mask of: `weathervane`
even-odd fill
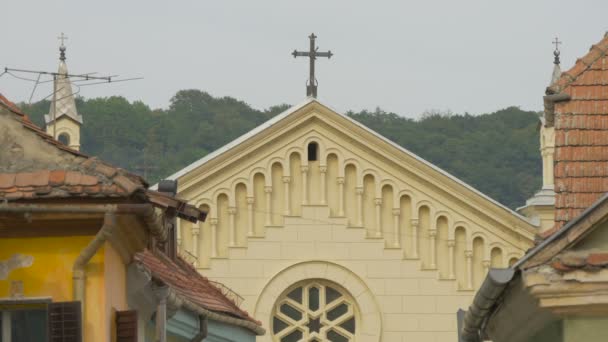
[[[294,50],[292,54],[295,58],[299,56],[304,57],[309,57],[309,61],[310,65],[309,70],[309,78],[307,88],[307,96],[317,97],[317,81],[315,77],[315,61],[317,57],[326,57],[329,59],[334,54],[329,50],[326,52],[319,52],[317,47],[315,45],[315,39],[318,37],[313,33],[309,36],[310,42],[310,46],[309,51],[305,52]]]
[[[553,42],[554,46],[555,44],[554,57],[554,64],[560,64],[560,54],[559,45],[563,43],[560,41],[559,41],[558,37],[555,37],[555,39]]]

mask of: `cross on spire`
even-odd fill
[[[61,41],[61,45],[62,47],[66,45],[64,45],[65,40],[69,39],[68,38],[62,31],[61,34],[57,39]]]
[[[65,40],[69,39],[68,38],[62,31],[61,34],[57,39],[61,41],[61,44],[59,49],[60,51],[60,60],[65,61],[66,58],[65,55],[66,48],[64,44]]]
[[[560,65],[560,57],[559,59],[560,54],[559,45],[563,43],[560,41],[559,41],[558,37],[555,37],[553,44],[555,45],[554,56],[554,64],[558,65],[559,63]]]
[[[299,56],[302,57],[309,57],[309,78],[307,88],[307,96],[317,97],[317,81],[315,77],[315,61],[317,57],[324,57],[331,58],[333,55],[329,49],[327,52],[319,52],[317,47],[315,45],[315,39],[318,37],[313,33],[309,36],[310,42],[310,46],[309,51],[302,52],[300,51],[294,50],[292,54],[295,58]]]

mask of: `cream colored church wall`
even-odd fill
[[[181,182],[179,196],[199,206],[209,206],[211,216],[204,224],[179,223],[179,239],[183,254],[189,257],[205,276],[224,284],[244,297],[243,307],[256,316],[271,331],[271,301],[292,284],[285,274],[290,270],[301,277],[333,280],[330,269],[346,276],[333,279],[350,292],[357,302],[361,327],[357,341],[452,341],[456,340],[455,311],[467,307],[476,287],[480,284],[489,267],[505,267],[529,247],[532,241],[521,233],[529,228],[517,220],[497,216],[475,209],[476,203],[462,201],[458,194],[449,193],[412,169],[378,151],[366,141],[357,140],[324,121],[320,115],[293,124],[288,133],[275,137],[269,136],[264,144],[248,146],[248,156],[221,165],[214,169]],[[307,147],[311,142],[318,143],[317,160],[308,161]],[[270,333],[258,340],[270,340]]]
[[[56,122],[56,128],[54,122],[46,126],[46,132],[51,135],[55,134],[55,137],[58,137],[62,134],[67,134],[69,137],[69,146],[79,151],[80,145],[80,125],[70,119],[63,117],[59,117]]]

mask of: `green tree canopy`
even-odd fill
[[[230,97],[217,98],[203,91],[191,89],[177,92],[166,109],[152,109],[141,101],[130,102],[122,97],[77,99],[77,106],[84,119],[81,145],[84,152],[145,176],[152,183],[171,174],[220,147],[288,108],[285,104],[271,107],[266,110],[256,110],[246,103]],[[476,115],[432,111],[424,113],[418,121],[378,109],[374,111],[348,112],[349,116],[416,154],[447,171],[491,197],[512,208],[522,205],[540,186],[541,166],[538,137],[538,113],[523,111],[516,107],[510,107],[493,113]],[[34,122],[43,127],[43,114],[48,113],[49,101],[42,101],[31,105],[22,105],[23,110],[31,115]]]

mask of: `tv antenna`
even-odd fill
[[[0,73],[0,77],[5,75],[9,75],[17,79],[34,83],[28,102],[30,105],[38,85],[53,82],[53,92],[40,100],[45,100],[52,96],[53,110],[50,114],[54,123],[56,116],[56,105],[58,101],[66,97],[73,96],[79,94],[81,87],[130,81],[140,80],[144,77],[124,78],[120,78],[119,75],[100,76],[96,76],[97,72],[80,74],[44,71],[28,69],[10,68],[5,66],[4,72]],[[57,99],[57,94],[61,89],[56,88],[58,79],[71,79],[71,85],[77,88],[75,92],[73,91],[69,94],[61,98]],[[58,39],[62,42],[59,48],[61,64],[65,62],[66,58],[65,54],[66,48],[64,44],[68,37],[62,32]],[[55,128],[55,123],[53,129],[53,138],[57,139]],[[35,79],[26,76],[31,74],[36,75]]]

